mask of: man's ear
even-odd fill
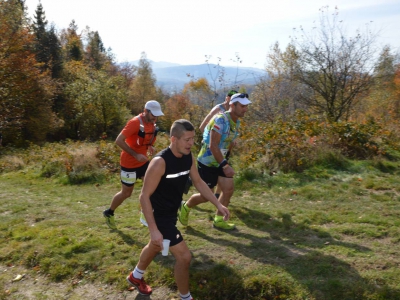
[[[171,138],[171,142],[174,142],[178,139],[174,136],[169,137]]]

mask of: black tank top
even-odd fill
[[[165,172],[160,181],[157,188],[150,197],[155,216],[166,217],[176,217],[178,209],[181,203],[185,185],[188,179],[190,170],[192,165],[192,154],[184,155],[180,158],[176,157],[172,152],[170,148],[167,148],[157,153],[155,157],[162,157],[165,162]]]

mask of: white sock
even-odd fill
[[[183,296],[180,292],[179,295],[181,299],[182,300],[191,300],[192,298],[190,292],[190,291],[186,294],[184,295]]]
[[[142,279],[144,275],[145,271],[143,270],[141,270],[136,266],[133,272],[133,277],[134,277],[138,279]]]

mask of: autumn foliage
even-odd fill
[[[35,55],[31,50],[29,46],[33,44],[33,37],[29,31],[29,26],[23,22],[21,17],[23,13],[22,9],[19,4],[14,1],[0,1],[0,59],[0,125],[4,136],[13,136],[14,141],[17,143],[26,139],[34,140],[39,142],[45,140],[47,134],[57,127],[57,119],[55,115],[52,111],[52,102],[51,100],[55,90],[55,85],[48,73],[39,71],[40,64],[36,60]]]
[[[335,22],[322,22],[321,32],[327,34],[324,39],[294,39],[283,51],[277,42],[267,55],[266,76],[255,87],[225,82],[223,69],[220,65],[214,82],[209,83],[206,78],[191,78],[182,91],[166,92],[156,85],[157,81],[152,71],[151,64],[144,52],[137,66],[129,63],[117,64],[111,51],[105,49],[99,33],[87,27],[81,31],[73,19],[68,28],[56,32],[53,26],[48,26],[43,7],[39,2],[33,22],[27,18],[23,1],[13,0],[8,1],[0,0],[0,130],[3,135],[3,145],[20,147],[35,144],[41,145],[47,142],[71,140],[113,141],[128,119],[141,112],[147,100],[156,100],[161,103],[165,115],[157,121],[162,132],[167,132],[174,120],[182,118],[190,120],[197,128],[212,107],[223,100],[227,91],[233,88],[250,94],[251,104],[241,126],[241,136],[233,152],[232,163],[238,165],[240,170],[248,168],[258,168],[269,174],[278,171],[302,171],[329,156],[338,162],[348,157],[362,159],[383,156],[389,157],[399,148],[400,126],[400,68],[398,55],[392,53],[389,46],[384,47],[376,61],[370,57],[373,41],[370,35],[359,34],[354,38],[346,36],[338,20],[336,10],[333,16]],[[197,130],[195,153],[202,139],[201,133]],[[328,14],[323,10],[323,18],[330,18]]]
[[[243,127],[242,141],[239,145],[240,157],[240,166],[245,167],[251,166],[265,172],[274,172],[278,170],[289,171],[293,170],[301,171],[313,165],[328,161],[335,155],[337,161],[347,158],[364,159],[380,156],[389,155],[388,150],[399,150],[400,142],[398,133],[390,131],[382,120],[371,118],[364,122],[327,122],[323,117],[317,116],[310,117],[302,111],[297,111],[290,120],[277,119],[273,122],[264,123],[254,122],[246,123]],[[341,162],[335,161],[334,164]]]

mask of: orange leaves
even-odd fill
[[[311,117],[299,111],[288,121],[277,119],[274,123],[256,122],[249,124],[243,124],[241,139],[238,145],[240,154],[239,161],[240,168],[256,167],[269,172],[280,170],[285,171],[301,171],[317,162],[321,157],[321,153],[335,152],[347,157],[364,158],[384,154],[387,148],[395,148],[399,146],[395,138],[392,138],[393,132],[384,128],[385,124],[379,120],[370,119],[364,123],[346,122],[337,122],[327,123],[320,117]]]
[[[188,91],[186,90],[202,91],[211,92],[211,90],[208,82],[206,78],[202,77],[197,80],[191,80],[189,83],[185,84],[185,86],[183,91],[184,93]]]
[[[34,37],[24,25],[25,20],[22,14],[18,14],[16,7],[7,7],[18,5],[11,1],[0,1],[0,55],[0,89],[2,92],[2,97],[0,97],[0,122],[3,128],[3,131],[7,131],[7,136],[13,136],[13,143],[16,144],[22,143],[26,140],[43,141],[54,125],[55,117],[51,110],[52,104],[52,99],[55,85],[48,74],[44,72],[40,72],[35,56],[29,45],[33,45]],[[14,139],[20,137],[20,141]]]
[[[166,101],[165,106],[164,112],[163,123],[169,129],[172,124],[175,120],[184,118],[186,119],[190,119],[191,109],[193,105],[190,101],[188,97],[180,94],[174,95]]]

